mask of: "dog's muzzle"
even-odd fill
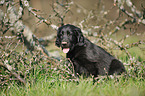
[[[68,53],[70,49],[69,46],[68,42],[62,42],[61,45],[62,45],[62,49],[64,53]]]
[[[68,45],[68,44],[69,43],[65,42],[60,43],[62,44],[62,47],[64,47]]]

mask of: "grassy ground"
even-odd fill
[[[39,78],[38,82],[33,85],[31,85],[27,84],[26,87],[19,86],[14,84],[4,92],[3,90],[0,94],[2,96],[145,96],[145,81],[138,78],[136,79],[131,78],[125,79],[124,78],[124,77],[119,78],[117,81],[113,79],[109,80],[104,80],[100,82],[98,82],[92,83],[94,82],[88,79],[81,79],[77,82],[64,81],[56,80],[54,81],[50,79],[45,78],[41,79]]]
[[[82,77],[72,80],[74,79],[68,79],[61,77],[69,74],[62,73],[64,74],[60,75],[62,72],[59,73],[58,71],[52,72],[54,71],[48,71],[51,72],[47,74],[47,72],[42,72],[37,69],[37,67],[34,69],[38,70],[34,74],[30,76],[31,80],[27,80],[30,82],[27,82],[26,86],[19,85],[18,83],[14,82],[13,82],[6,88],[0,91],[0,96],[145,96],[145,80],[143,76],[139,74],[137,75],[134,74],[129,71],[131,69],[126,67],[126,68],[129,74],[127,76],[123,75],[119,77],[115,77],[112,79],[108,77],[102,78],[101,77],[97,80],[94,83],[94,79],[93,81],[92,77],[86,78],[82,78]],[[40,66],[44,65],[44,69],[46,64],[40,64],[40,65]],[[125,59],[124,62],[126,62]]]

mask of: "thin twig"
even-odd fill
[[[4,64],[1,62],[0,61],[0,66],[1,66],[5,68],[15,77],[22,83],[25,85],[26,85],[26,81],[19,76],[21,75],[19,75],[15,72],[11,71],[14,69],[8,64]]]

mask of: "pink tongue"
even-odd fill
[[[69,48],[64,48],[63,51],[64,53],[68,53],[69,52]]]

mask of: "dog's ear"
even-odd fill
[[[85,44],[84,41],[84,37],[80,28],[75,28],[75,30],[77,37],[77,43],[79,46],[83,46]]]
[[[56,38],[55,45],[58,47],[60,47],[60,35],[59,37],[60,33],[60,27],[57,32],[57,37]]]
[[[58,36],[57,37],[55,43],[56,46],[59,47],[60,47],[60,42]]]

